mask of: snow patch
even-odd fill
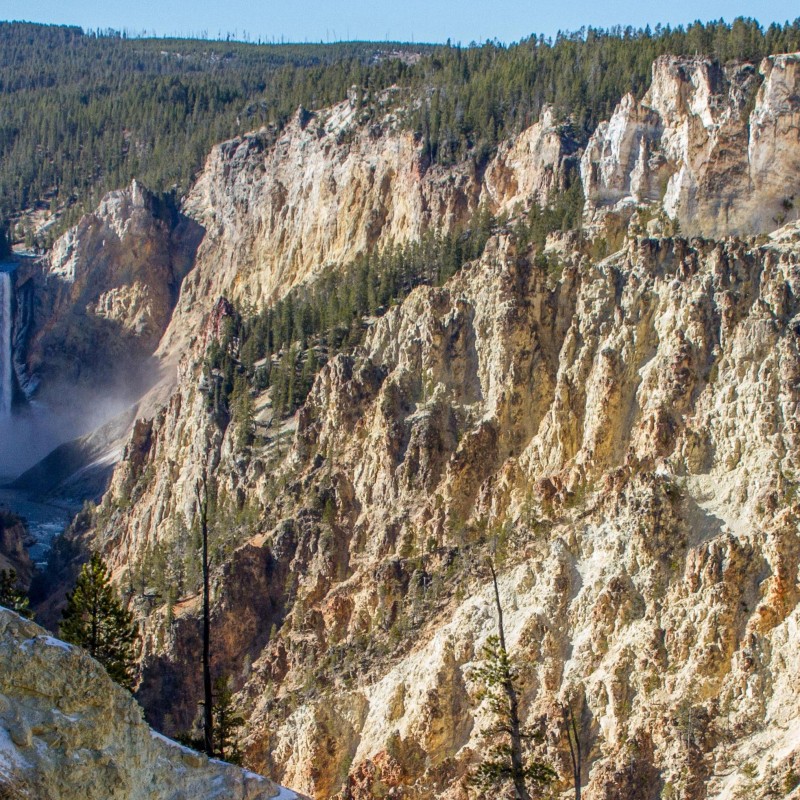
[[[70,652],[74,650],[74,646],[48,635],[36,637],[36,640],[41,642],[48,646],[58,648]]]
[[[150,728],[150,734],[153,739],[157,740],[170,747],[185,752],[185,753],[197,756],[202,756],[203,754],[177,742]]]
[[[28,652],[42,645],[54,647],[71,653],[75,648],[71,645],[48,635],[40,635],[23,641],[20,646],[21,651]]]
[[[279,793],[274,796],[272,800],[297,800],[298,795],[292,791],[284,787],[279,787]]]

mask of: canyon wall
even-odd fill
[[[512,652],[526,668],[525,714],[530,720],[551,713],[563,701],[585,702],[588,781],[585,797],[638,797],[647,775],[686,798],[724,796],[723,784],[765,786],[793,770],[792,721],[798,702],[792,640],[797,612],[798,529],[797,524],[800,231],[790,227],[766,245],[632,238],[620,253],[598,264],[566,259],[559,274],[533,265],[506,234],[493,239],[482,259],[440,289],[422,288],[376,323],[362,352],[336,358],[323,369],[289,441],[236,452],[234,431],[221,431],[210,421],[188,375],[166,411],[135,437],[99,514],[109,518],[96,542],[123,572],[155,541],[177,535],[178,519],[194,515],[203,465],[214,473],[217,491],[250,507],[254,516],[215,575],[216,667],[234,675],[248,718],[248,754],[253,763],[317,798],[333,796],[348,773],[354,796],[369,797],[371,782],[400,782],[408,797],[459,797],[485,721],[473,676],[483,643],[496,624],[483,558],[494,549],[503,560],[501,585]],[[169,619],[150,612],[141,697],[160,725],[187,726],[196,712],[198,677],[190,665],[199,645],[195,600],[181,598]],[[686,747],[681,742],[682,713],[702,719]],[[565,754],[554,732],[546,755],[566,772]],[[219,526],[235,533],[233,517]]]
[[[485,169],[468,161],[450,168],[426,164],[421,142],[403,128],[395,114],[378,110],[378,122],[365,123],[363,112],[354,101],[347,101],[317,113],[301,109],[281,132],[268,129],[220,144],[211,152],[204,169],[185,202],[185,211],[207,231],[194,269],[185,282],[172,324],[160,347],[161,355],[183,351],[189,345],[188,332],[197,333],[214,300],[223,294],[232,301],[258,307],[285,295],[293,286],[312,279],[325,267],[345,265],[372,249],[415,240],[428,231],[449,231],[466,226],[481,203],[497,214],[534,199],[544,203],[552,190],[562,185],[578,147],[548,109],[540,121],[503,146]]]
[[[117,388],[136,396],[149,382],[154,365],[149,361],[170,320],[183,278],[193,264],[195,251],[203,235],[202,229],[177,210],[173,201],[155,196],[135,181],[127,189],[109,193],[94,212],[83,217],[78,225],[66,232],[40,262],[22,264],[16,282],[32,292],[33,322],[26,343],[27,372],[43,380],[42,392],[61,392],[64,386],[104,388],[108,393]]]
[[[770,231],[797,217],[800,206],[800,100],[798,94],[800,59],[799,54],[766,57],[758,68],[749,63],[721,67],[703,58],[690,59],[665,56],[655,61],[651,86],[640,102],[629,93],[621,102],[609,121],[600,124],[588,143],[581,166],[589,219],[608,208],[626,209],[641,203],[655,203],[687,234],[704,236],[751,235]]]
[[[388,116],[378,125],[363,125],[353,102],[314,115],[301,111],[280,135],[267,130],[216,147],[184,208],[206,232],[157,354],[178,363],[176,389],[149,417],[136,423],[108,493],[81,536],[109,560],[121,585],[131,587],[144,632],[140,698],[155,725],[176,734],[195,722],[200,693],[198,594],[187,589],[197,577],[197,517],[207,491],[215,498],[212,519],[214,669],[231,677],[245,724],[248,763],[315,797],[464,797],[489,716],[474,671],[496,622],[485,558],[498,563],[510,650],[523,672],[523,716],[543,729],[540,754],[556,767],[564,792],[570,775],[560,708],[567,703],[580,716],[586,799],[773,797],[797,776],[798,661],[796,657],[800,360],[800,228],[791,222],[796,130],[796,57],[786,56],[751,65],[720,69],[701,59],[658,59],[646,98],[624,98],[610,122],[600,126],[581,156],[588,241],[551,235],[547,260],[500,224],[482,256],[440,288],[421,287],[371,325],[362,348],[335,357],[322,369],[303,409],[242,445],[234,424],[222,427],[208,411],[200,362],[228,307],[219,298],[265,304],[329,265],[344,264],[370,247],[464,225],[479,204],[513,215],[559,188],[580,152],[551,114],[502,147],[483,171],[467,165],[447,171],[425,165],[419,144]],[[601,259],[591,241],[615,214],[622,222],[619,252]],[[626,223],[635,209],[652,223],[650,237]],[[658,235],[672,222],[706,239]]]

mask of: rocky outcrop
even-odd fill
[[[480,199],[494,214],[513,213],[517,210],[528,208],[532,201],[544,206],[551,199],[554,192],[564,187],[565,182],[578,167],[580,152],[578,143],[566,124],[558,118],[551,107],[546,106],[543,110],[539,121],[522,132],[517,136],[501,144],[496,155],[489,163],[484,176]]]
[[[44,379],[44,388],[87,385],[108,390],[129,383],[134,395],[148,377],[148,362],[170,320],[183,278],[193,264],[194,253],[203,233],[201,227],[180,213],[169,199],[158,198],[134,181],[128,189],[109,193],[94,212],[86,216],[56,242],[52,250],[38,266],[29,266],[19,271],[19,284],[33,282],[34,330],[27,343],[28,372]]]
[[[51,253],[39,260],[23,258],[13,276],[16,284],[12,351],[17,405],[13,419],[6,420],[3,434],[7,447],[0,450],[0,469],[7,475],[18,475],[59,446],[114,422],[156,384],[153,402],[174,385],[174,366],[157,361],[153,354],[171,318],[183,277],[191,267],[203,230],[177,209],[172,198],[154,196],[135,181],[128,189],[109,193],[96,209],[57,241]],[[63,450],[53,456],[43,470],[52,472],[53,461],[61,458],[59,483],[67,478],[64,467],[88,468],[96,473],[87,483],[85,470],[72,484],[79,497],[90,497],[104,489],[109,469],[123,450],[111,444],[100,452],[104,431],[97,431],[89,446],[73,445],[67,458]],[[148,413],[150,401],[139,404],[139,414]]]
[[[723,67],[703,58],[660,57],[654,64],[651,86],[641,101],[627,94],[608,121],[599,125],[583,153],[581,169],[590,221],[596,221],[606,208],[621,210],[640,203],[655,203],[689,235],[722,236],[731,234],[750,235],[771,231],[797,217],[795,200],[800,194],[798,133],[800,116],[798,54],[767,57],[758,68],[748,63]]]
[[[83,651],[50,637],[43,629],[4,609],[0,609],[0,793],[3,797],[24,799],[81,800],[180,800],[185,797],[227,800],[267,800],[271,798],[296,799],[295,793],[282,789],[267,779],[187,749],[147,728],[140,709],[127,691],[113,683],[102,668]]]

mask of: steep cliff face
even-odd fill
[[[751,63],[721,68],[706,59],[660,57],[654,64],[651,88],[640,102],[630,94],[623,99],[611,119],[597,128],[584,153],[581,166],[590,220],[604,209],[646,203],[659,204],[669,217],[678,221],[684,234],[706,236],[749,235],[772,230],[797,217],[795,198],[800,193],[798,131],[800,108],[798,94],[800,57],[796,54],[767,57],[757,70]]]
[[[239,544],[216,577],[216,665],[235,674],[248,713],[248,756],[289,783],[322,799],[338,792],[349,772],[354,796],[369,797],[374,782],[403,785],[404,797],[462,796],[464,772],[477,751],[484,719],[472,673],[484,639],[494,630],[493,606],[480,561],[495,543],[505,561],[501,584],[512,651],[528,667],[524,708],[529,719],[549,714],[548,757],[566,774],[565,751],[558,745],[556,702],[586,703],[588,797],[640,798],[647,782],[685,798],[726,796],[723,787],[764,787],[793,769],[796,661],[790,650],[797,612],[798,355],[799,231],[790,227],[768,245],[631,239],[620,253],[598,264],[567,259],[559,274],[533,265],[506,234],[493,240],[483,258],[440,289],[420,289],[376,323],[361,354],[336,357],[323,371],[299,420],[292,446],[278,455],[274,440],[248,454],[235,452],[233,431],[221,432],[179,393],[155,424],[136,436],[102,513],[110,514],[101,546],[120,567],[131,564],[148,542],[174,536],[175,516],[194,514],[200,469],[207,463],[222,494],[250,504],[257,536]],[[189,724],[198,695],[185,694],[168,710],[163,704],[165,686],[197,687],[189,659],[200,641],[187,597],[168,626],[150,625],[142,693],[160,724]],[[142,514],[116,509],[126,492]]]
[[[16,800],[69,799],[181,800],[188,797],[227,800],[267,800],[280,797],[290,800],[298,796],[262,777],[218,761],[212,761],[157,734],[144,723],[140,709],[126,691],[112,682],[102,668],[82,651],[47,635],[45,630],[0,607],[0,794]]]
[[[115,383],[129,383],[133,393],[142,386],[148,362],[170,320],[182,279],[193,264],[194,252],[202,236],[202,228],[135,182],[128,189],[109,193],[95,210],[59,239],[42,263],[21,269],[18,281],[27,289],[35,317],[26,341],[28,374],[39,373],[45,393],[53,384],[61,391],[64,384],[112,387]]]
[[[766,239],[721,238],[731,231],[771,231],[779,176],[793,177],[794,56],[765,61],[761,87],[751,64],[720,71],[700,59],[660,59],[646,100],[627,99],[590,141],[581,163],[590,233],[610,211],[625,219],[634,204],[649,203],[677,219],[682,230],[705,231],[717,240],[627,236],[620,251],[601,261],[569,237],[551,238],[549,260],[499,226],[482,257],[440,288],[420,288],[370,325],[363,347],[328,362],[297,417],[259,430],[251,446],[210,414],[200,361],[229,308],[218,296],[264,303],[329,263],[345,263],[370,246],[460,224],[481,201],[500,213],[545,200],[578,151],[551,116],[503,147],[483,172],[425,170],[418,145],[391,122],[366,130],[349,102],[321,115],[299,114],[279,139],[266,131],[216,148],[186,206],[208,232],[159,353],[181,357],[175,392],[151,419],[137,423],[87,538],[109,558],[121,583],[133,587],[145,634],[140,697],[154,723],[173,734],[192,725],[200,695],[196,524],[206,490],[212,498],[214,670],[230,676],[247,723],[245,740],[251,764],[316,797],[465,797],[467,771],[482,751],[487,718],[473,670],[496,623],[484,557],[497,559],[511,652],[524,669],[523,717],[543,725],[542,756],[555,765],[565,790],[569,771],[560,706],[568,703],[580,715],[587,799],[766,797],[786,787],[798,772],[797,617],[800,348],[800,228],[791,223]],[[768,141],[774,156],[759,163]]]
[[[208,232],[198,254],[198,264],[185,283],[171,329],[162,344],[162,353],[179,351],[187,345],[187,331],[196,331],[204,313],[208,313],[208,298],[225,297],[259,306],[287,293],[295,284],[311,279],[326,265],[343,265],[372,248],[415,240],[428,230],[448,231],[465,224],[481,203],[494,212],[507,211],[534,198],[543,202],[553,188],[561,184],[578,147],[548,109],[540,121],[503,147],[485,170],[467,162],[454,168],[428,167],[421,142],[401,127],[393,114],[387,114],[380,122],[366,126],[356,103],[348,101],[316,114],[301,109],[280,134],[266,130],[215,146],[184,207]]]

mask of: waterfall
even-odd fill
[[[9,417],[11,413],[12,399],[12,307],[12,277],[10,273],[5,271],[0,271],[0,419]]]

